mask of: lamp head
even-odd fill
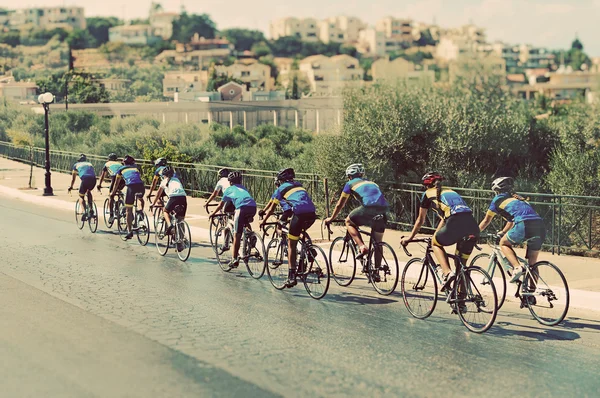
[[[49,92],[47,92],[38,96],[38,102],[41,104],[48,104],[53,103],[55,98],[53,94]]]

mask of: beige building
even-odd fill
[[[173,22],[179,18],[179,14],[171,12],[151,12],[149,18],[149,23],[153,30],[154,35],[161,37],[164,40],[170,40],[172,36],[173,32]]]
[[[385,82],[408,81],[421,82],[429,84],[433,83],[435,79],[435,71],[427,70],[426,66],[424,70],[418,70],[414,64],[400,57],[390,62],[389,57],[377,60],[372,65],[371,73],[374,81]]]
[[[485,30],[474,25],[470,24],[457,28],[448,30],[441,35],[435,55],[438,60],[445,62],[456,60],[463,54],[469,53],[492,52],[492,47],[486,43],[486,39]]]
[[[357,42],[359,39],[359,32],[367,27],[367,25],[359,19],[355,17],[338,16],[336,17],[331,17],[319,22],[319,37],[321,41],[325,43],[334,42]]]
[[[339,55],[331,57],[327,57],[323,55],[316,55],[305,58],[299,64],[300,71],[304,73],[310,85],[312,94],[316,96],[329,96],[341,94],[344,88],[351,87],[357,87],[363,84],[363,79],[364,71],[359,65],[359,61],[355,58],[345,55]]]
[[[176,93],[194,93],[205,92],[207,87],[209,76],[208,71],[204,70],[205,71],[181,72],[174,71],[165,73],[163,80],[163,94],[165,97],[174,98]]]
[[[18,9],[11,13],[9,23],[11,28],[20,30],[33,28],[40,29],[51,30],[57,28],[62,28],[67,30],[78,29],[86,29],[86,21],[84,13],[84,8],[80,7],[68,7],[64,6],[62,7],[28,8]]]
[[[573,71],[569,68],[561,66],[558,71],[547,74],[549,78],[548,82],[538,83],[532,80],[530,85],[524,85],[515,90],[525,98],[529,99],[541,94],[557,101],[579,99],[584,99],[590,102],[594,101],[600,91],[600,72],[592,71]]]
[[[396,18],[389,16],[378,21],[376,25],[376,30],[384,33],[386,39],[396,39],[394,40],[410,43],[414,40],[413,31],[413,23],[412,19],[404,19]]]
[[[109,28],[109,42],[121,42],[128,45],[150,45],[159,41],[160,37],[156,36],[151,26],[146,24],[141,24],[137,25],[129,25],[117,26]]]
[[[97,81],[101,87],[105,88],[108,92],[112,93],[121,91],[127,88],[131,80],[126,79],[110,78],[105,78],[103,79],[98,79]]]
[[[319,25],[317,20],[313,18],[306,18],[302,19],[290,17],[275,20],[270,23],[270,35],[273,40],[275,40],[281,37],[292,36],[300,39],[303,41],[319,41]]]
[[[215,66],[216,73],[219,75],[225,75],[239,80],[248,84],[251,90],[258,91],[270,91],[274,88],[274,83],[271,77],[271,70],[270,66],[262,64],[254,60],[250,60],[247,62],[241,62],[239,61],[229,66],[219,65]]]
[[[368,28],[360,31],[359,36],[358,42],[356,48],[359,53],[371,56],[378,56],[380,57],[386,55],[386,40],[384,32],[376,30],[375,28]]]
[[[13,79],[7,79],[0,83],[0,96],[12,101],[27,102],[33,102],[37,103],[37,91],[38,87],[35,83],[31,82],[18,82],[10,81]]]

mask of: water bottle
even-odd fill
[[[506,257],[502,256],[500,256],[501,260],[501,263],[504,269],[510,274],[512,274],[513,268],[513,267]]]

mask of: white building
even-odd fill
[[[304,41],[310,42],[319,40],[319,28],[317,19],[309,18],[301,19],[290,17],[277,20],[271,22],[270,27],[270,35],[273,40],[283,37],[292,36]]]
[[[236,79],[248,84],[252,90],[271,91],[274,85],[273,79],[271,77],[271,70],[270,66],[262,64],[254,60],[249,60],[246,62],[239,61],[229,66],[219,65],[215,66],[216,73],[219,75],[225,75]]]
[[[325,43],[334,42],[358,42],[360,31],[367,28],[367,25],[359,19],[354,17],[340,16],[335,17],[331,17],[319,22],[319,37],[321,41]]]
[[[393,39],[407,43],[412,43],[414,39],[413,32],[413,20],[406,18],[402,19],[389,16],[378,21],[376,25],[377,30],[384,33],[386,39]]]
[[[111,27],[109,30],[109,42],[121,42],[130,45],[150,45],[160,40],[160,37],[156,36],[151,26],[144,24],[138,25],[127,25]]]
[[[361,68],[357,59],[346,55],[337,55],[332,57],[328,57],[323,55],[315,55],[306,58],[301,61],[299,65],[299,70],[305,74],[310,85],[312,94],[318,96],[328,96],[341,94],[344,88],[351,87],[357,87],[363,84],[363,80],[364,70]]]
[[[202,93],[206,91],[209,76],[208,75],[208,71],[204,71],[184,72],[174,71],[172,72],[166,72],[163,79],[163,96],[171,98],[175,98],[175,93],[193,93],[189,95],[193,95],[195,93]]]
[[[376,30],[375,28],[368,28],[360,31],[357,46],[358,53],[359,52],[366,55],[375,56],[384,56],[386,53],[386,40],[384,32]]]
[[[61,28],[69,30],[76,29],[86,29],[86,21],[83,7],[65,7],[28,8],[18,9],[11,13],[9,23],[12,29],[29,29],[33,28],[51,30],[57,28]]]
[[[152,27],[154,35],[161,37],[163,40],[167,40],[171,39],[173,32],[173,22],[179,18],[179,14],[171,12],[151,12],[149,19],[150,26]]]

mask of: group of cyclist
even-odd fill
[[[423,176],[421,181],[426,189],[420,201],[420,211],[410,235],[399,242],[404,246],[408,245],[426,221],[428,210],[433,209],[440,220],[432,239],[434,254],[441,267],[442,289],[446,289],[456,275],[451,268],[444,247],[456,244],[456,253],[465,267],[481,232],[486,229],[496,215],[502,216],[507,222],[504,228],[498,232],[500,247],[513,269],[508,271],[514,284],[524,273],[512,246],[527,242],[527,260],[531,266],[536,263],[545,235],[543,220],[528,202],[514,191],[514,178],[502,177],[493,180],[491,188],[495,195],[483,220],[478,225],[472,210],[458,193],[442,185],[444,178],[439,172],[429,172]],[[335,220],[352,195],[361,205],[350,212],[344,221],[348,231],[358,249],[357,259],[367,254],[368,250],[358,230],[361,225],[372,228],[374,239],[379,242],[383,240],[389,206],[379,186],[366,178],[364,165],[356,163],[348,166],[345,173],[348,180],[330,217],[324,220],[327,225]],[[294,168],[286,168],[279,171],[275,179],[276,188],[267,206],[257,213],[263,217],[261,228],[279,205],[282,211],[279,221],[281,225],[289,222],[288,245],[288,259],[289,275],[286,287],[296,286],[296,276],[297,242],[305,231],[312,226],[317,218],[315,206],[308,192],[295,178]],[[220,194],[222,199],[211,214],[211,218],[223,211],[232,215],[234,236],[230,268],[236,268],[239,264],[240,241],[244,226],[252,222],[257,212],[257,203],[242,182],[241,172],[224,168],[218,171],[219,181],[205,205],[207,210],[210,203]],[[111,153],[101,173],[97,187],[100,192],[105,177],[110,178],[110,220],[114,220],[113,208],[114,198],[121,189],[127,188],[125,203],[127,214],[127,240],[132,238],[132,210],[137,193],[140,198],[142,211],[144,207],[143,195],[145,190],[140,170],[132,156],[126,155],[120,163],[116,154]],[[164,215],[169,226],[167,233],[172,231],[171,212],[177,207],[178,217],[185,218],[187,199],[183,184],[173,169],[163,157],[155,161],[155,171],[147,199],[151,200],[153,190],[158,186],[158,191],[151,207],[157,206],[164,194],[169,198],[164,208]],[[81,181],[79,196],[85,209],[85,196],[91,202],[92,196],[91,192],[96,184],[96,175],[92,165],[83,153],[73,167],[71,189],[78,175]]]

